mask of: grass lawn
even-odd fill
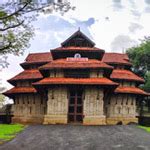
[[[150,127],[140,126],[139,127],[145,130],[150,133]]]
[[[24,129],[25,126],[20,124],[0,124],[0,145],[3,141],[7,141],[10,140],[15,137],[16,134]]]

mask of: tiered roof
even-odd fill
[[[81,32],[77,31],[69,38],[61,44],[61,47],[51,50],[51,52],[29,54],[26,59],[21,65],[24,69],[29,69],[25,70],[13,78],[8,81],[15,86],[17,81],[27,80],[38,81],[32,84],[32,85],[36,87],[40,86],[51,85],[77,85],[75,84],[82,85],[96,85],[107,86],[111,86],[116,87],[115,93],[127,93],[134,94],[147,95],[147,93],[138,88],[132,87],[117,87],[119,85],[115,81],[121,80],[132,81],[142,83],[145,81],[130,71],[126,70],[114,69],[111,65],[119,65],[131,67],[128,56],[126,54],[112,53],[104,53],[104,50],[94,47],[95,43],[93,42]],[[112,72],[110,79],[105,77],[97,78],[64,78],[52,77],[54,78],[47,77],[43,78],[42,74],[45,75],[46,70],[51,70],[53,69],[107,69],[107,71]],[[15,87],[5,93],[6,96],[22,93],[37,93],[36,89],[33,87]],[[77,53],[81,53],[81,58],[76,58],[72,57]],[[37,69],[31,69],[29,66],[36,65]]]

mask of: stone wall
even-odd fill
[[[136,113],[136,97],[132,95],[128,94],[115,94],[117,95],[112,95],[109,100],[106,100],[105,105],[105,114],[107,119],[106,120],[107,124],[116,124],[121,121],[123,124],[127,124],[131,122],[137,122]]]
[[[84,116],[83,123],[85,125],[101,125],[105,124],[105,118],[103,110],[103,90],[101,89],[96,88],[92,87],[86,87],[85,92],[84,102],[83,107]]]
[[[37,94],[23,94],[21,95],[15,96],[14,103],[14,116],[12,120],[14,121],[12,122],[29,123],[43,123],[44,113],[45,115],[46,109],[46,100],[41,95]]]
[[[57,88],[52,88],[48,89],[48,93],[47,110],[47,114],[44,119],[44,124],[67,124],[68,108],[68,103],[67,92],[67,88],[63,87],[55,87]]]

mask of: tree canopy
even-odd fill
[[[52,13],[53,10],[58,11],[62,14],[66,12],[70,9],[74,9],[75,8],[71,7],[69,2],[63,3],[61,1],[57,1],[59,2],[55,4],[53,0],[48,0],[48,1],[44,3],[33,0],[18,0],[17,2],[13,1],[9,1],[2,4],[0,8],[0,54],[4,54],[11,53],[17,55],[22,54],[25,49],[29,47],[29,42],[31,38],[34,34],[33,26],[31,24],[32,21],[35,20],[39,12],[48,13]]]
[[[145,39],[141,41],[141,44],[137,46],[130,48],[126,51],[133,65],[133,71],[137,74],[145,78],[145,82],[146,81],[142,88],[147,91],[150,92],[150,37],[145,37]]]

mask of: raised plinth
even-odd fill
[[[44,117],[12,117],[12,123],[16,123],[27,124],[43,124]]]
[[[83,125],[106,125],[106,120],[105,116],[87,116],[85,117],[84,117],[83,121]]]
[[[63,115],[47,115],[44,117],[44,121],[43,124],[67,124],[67,116]]]
[[[119,117],[113,117],[111,118],[106,118],[106,124],[109,125],[115,125],[119,123],[123,123],[121,124],[126,125],[130,123],[138,123],[138,118],[133,117],[133,118]]]

